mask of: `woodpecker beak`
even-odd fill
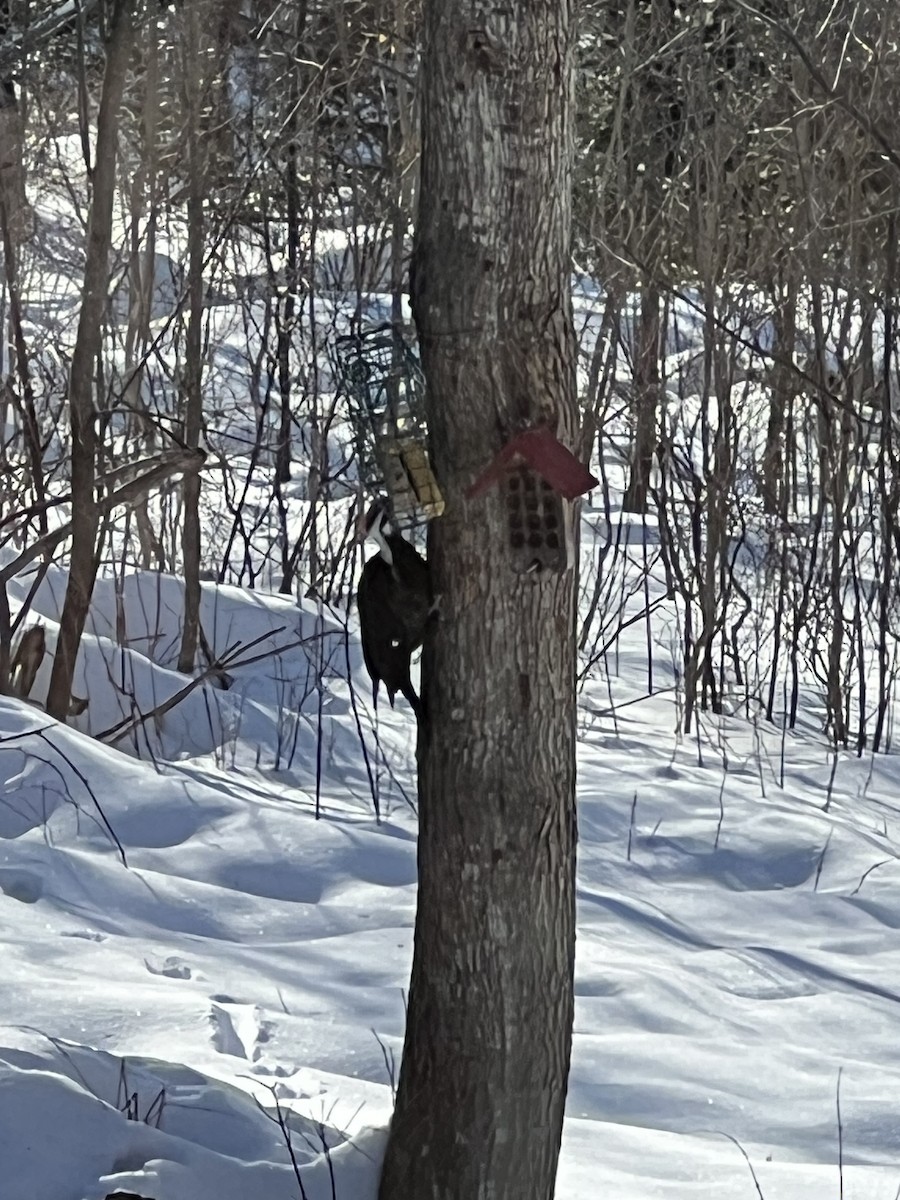
[[[384,503],[376,502],[361,514],[357,522],[357,541],[363,543],[378,530],[380,530],[385,514]]]

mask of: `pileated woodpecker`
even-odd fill
[[[387,501],[381,500],[372,505],[360,523],[360,539],[372,538],[379,545],[379,553],[366,560],[357,592],[357,598],[364,662],[373,682],[373,703],[377,701],[379,685],[383,681],[392,707],[398,691],[406,698],[419,720],[423,717],[421,702],[412,685],[410,674],[410,657],[422,643],[428,621],[434,611],[428,565],[412,544],[388,527]]]

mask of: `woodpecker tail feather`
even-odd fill
[[[413,686],[408,678],[401,686],[400,690],[412,708],[418,722],[421,722],[423,718],[423,708],[422,703]]]

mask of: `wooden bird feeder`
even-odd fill
[[[513,569],[520,573],[563,572],[572,568],[575,560],[570,505],[576,498],[597,485],[598,481],[546,426],[538,426],[516,435],[499,452],[465,494],[471,499],[484,494],[495,485],[499,485],[504,494]]]

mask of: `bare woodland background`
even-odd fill
[[[0,20],[0,223],[3,239],[0,670],[8,686],[11,656],[47,562],[72,562],[47,706],[58,717],[70,711],[75,654],[96,575],[121,582],[136,568],[183,578],[182,636],[170,659],[184,673],[219,669],[198,616],[201,579],[311,596],[340,616],[352,595],[352,506],[359,488],[334,340],[379,321],[403,321],[418,168],[418,6],[413,3],[182,3],[167,9],[118,0],[79,11],[6,1]],[[582,449],[600,463],[609,539],[581,582],[588,614],[579,632],[580,677],[610,668],[624,608],[622,535],[606,473],[621,461],[628,471],[624,508],[646,516],[646,567],[667,577],[682,729],[724,706],[791,727],[804,685],[820,696],[822,722],[836,745],[886,750],[896,685],[900,483],[896,399],[896,222],[900,153],[895,147],[900,14],[892,4],[721,0],[677,6],[666,0],[585,1],[580,10],[574,286],[594,309],[580,331]],[[703,351],[680,354],[679,323],[701,332]],[[648,644],[648,692],[661,647]]]

